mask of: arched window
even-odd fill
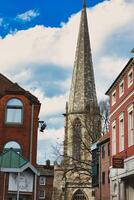
[[[79,119],[76,119],[73,124],[73,158],[78,161],[80,160],[80,156],[81,146],[81,123]]]
[[[17,142],[13,141],[10,141],[6,143],[4,147],[4,152],[12,148],[13,149],[18,153],[21,153],[21,147]]]
[[[19,99],[13,98],[14,99],[10,99],[7,103],[6,110],[6,123],[12,123],[17,124],[15,123],[20,124],[22,123],[23,111],[23,105],[21,101]]]
[[[76,191],[74,195],[72,200],[87,200],[87,199],[84,194],[81,190],[77,190],[79,191]]]

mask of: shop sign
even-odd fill
[[[124,168],[124,158],[120,157],[113,157],[112,162],[113,160],[112,164],[113,162],[113,168]]]

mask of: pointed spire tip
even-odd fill
[[[84,9],[86,6],[86,0],[82,0],[82,5]]]

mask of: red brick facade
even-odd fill
[[[128,63],[119,75],[106,94],[108,94],[110,98],[110,132],[111,142],[112,140],[112,124],[115,120],[116,128],[116,154],[114,154],[118,156],[122,156],[125,158],[129,157],[133,155],[134,155],[134,144],[129,147],[128,142],[128,110],[129,106],[132,106],[134,108],[134,66],[133,59],[130,59],[130,60]],[[124,123],[124,150],[122,151],[120,151],[119,147],[120,143],[119,132],[119,118],[122,113],[123,113]],[[120,96],[120,91],[119,93],[120,88],[120,84],[122,80],[124,83],[124,92],[122,96]],[[128,75],[131,70],[132,74],[132,83],[129,87],[128,82]],[[113,106],[112,104],[112,96],[114,90],[116,93],[116,101]],[[112,142],[111,144],[111,166],[112,164]],[[133,110],[133,116],[134,114],[134,109]]]
[[[99,141],[97,143],[96,150],[98,155],[98,184],[94,187],[95,191],[95,200],[102,200],[100,199],[106,200],[110,200],[110,186],[109,175],[110,157],[110,140],[109,133],[106,133],[105,135],[101,137]]]
[[[34,166],[36,167],[37,166],[36,162],[37,150],[37,144],[38,122],[38,117],[40,109],[40,103],[37,98],[27,91],[26,91],[17,84],[12,82],[6,78],[6,77],[1,74],[0,75],[0,153],[1,155],[4,151],[5,144],[6,144],[11,141],[13,141],[19,144],[21,148],[21,155]],[[7,102],[12,99],[16,99],[21,101],[22,105],[22,123],[6,123],[7,107]],[[0,200],[5,200],[7,199],[8,189],[8,178],[9,174],[7,173],[0,172],[0,186],[1,184],[0,191]],[[32,196],[30,196],[26,199],[32,199]],[[8,199],[10,199],[9,196]]]
[[[134,175],[134,58],[131,58],[114,82],[111,86],[106,93],[110,98],[110,137],[111,145],[110,168],[110,200],[130,200],[134,198],[134,183],[133,179]],[[124,165],[113,165],[113,158],[123,161]]]
[[[52,198],[53,187],[54,171],[54,166],[50,165],[50,161],[47,161],[46,165],[38,165],[38,169],[40,173],[40,176],[38,178],[38,199],[40,199],[51,200]],[[40,197],[42,192],[44,192],[44,198],[42,197]],[[44,183],[41,184],[41,179],[44,178]]]

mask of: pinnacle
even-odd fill
[[[86,7],[86,0],[82,0],[83,9],[84,8]]]

